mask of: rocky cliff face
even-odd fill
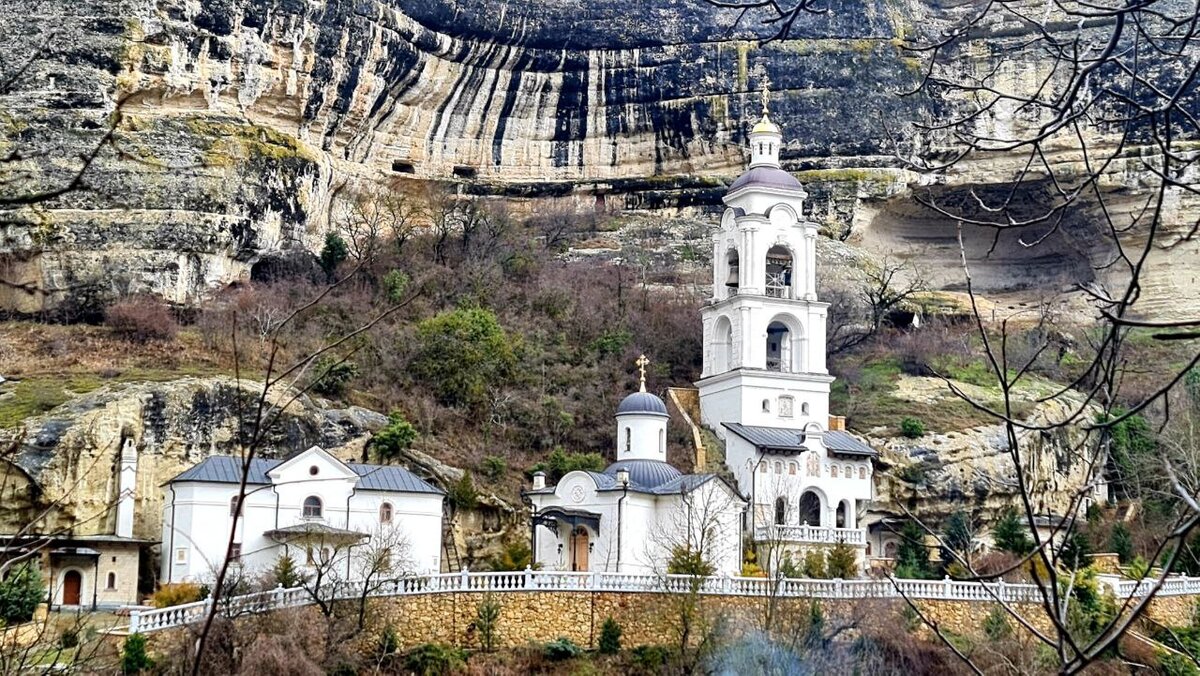
[[[895,168],[883,123],[926,118],[932,112],[918,99],[895,96],[915,82],[921,65],[898,47],[902,38],[940,26],[961,10],[909,0],[845,0],[824,15],[803,17],[788,40],[761,45],[761,16],[716,9],[698,0],[337,0],[90,1],[0,0],[0,64],[0,146],[25,158],[4,171],[29,171],[34,182],[47,187],[70,176],[69,159],[93,148],[120,101],[122,120],[116,141],[86,174],[87,191],[0,218],[0,307],[31,312],[94,292],[150,291],[184,304],[250,273],[259,258],[285,249],[314,250],[328,226],[328,204],[344,183],[361,177],[456,181],[466,190],[516,199],[559,198],[582,208],[669,209],[716,206],[725,182],[741,170],[743,132],[758,106],[756,92],[768,78],[777,93],[772,111],[786,131],[785,163],[807,183],[812,217],[869,249],[921,255],[933,269],[952,268],[957,256],[953,222],[916,208],[910,193],[917,177]],[[1088,227],[1095,217],[1082,208],[1068,220],[1077,225],[1035,252],[1013,242],[992,253],[982,232],[971,245],[983,291],[1034,296],[1107,276],[1112,250]],[[1156,259],[1144,289],[1146,312],[1170,315],[1200,306],[1200,280],[1170,272],[1196,253],[1187,245]],[[1019,52],[1020,30],[1006,25],[992,42],[960,57],[966,67],[988,68],[1004,52],[1012,79],[1035,77],[1038,56]],[[1004,182],[1014,168],[990,161],[945,176],[947,190]],[[1135,164],[1115,163],[1107,188],[1136,189],[1140,179]],[[1183,194],[1174,220],[1190,224],[1198,211]],[[982,125],[1021,124],[1002,113]]]

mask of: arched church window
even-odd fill
[[[230,516],[233,517],[237,516],[239,513],[239,504],[240,496],[236,495],[231,498],[230,503]]]
[[[665,432],[663,429],[659,429],[658,433],[658,437],[659,453],[665,456]]]
[[[628,453],[631,451],[632,439],[631,432],[631,428],[627,427],[625,429],[625,443],[624,452]]]
[[[783,470],[781,462],[777,461],[774,464],[774,472],[777,474],[782,474]]]
[[[786,500],[782,497],[778,497],[775,503],[775,525],[781,525],[785,524],[786,514]]]
[[[385,502],[380,505],[379,512],[379,519],[381,524],[391,524],[393,517],[393,508],[391,502]]]
[[[302,515],[306,518],[321,518],[323,514],[323,505],[321,499],[316,496],[308,496],[303,503],[303,510]]]
[[[770,403],[769,399],[762,399],[762,412],[766,413],[770,413]]]
[[[821,526],[821,506],[819,497],[811,491],[805,491],[802,495],[799,502],[799,511],[800,523],[812,526]]]
[[[838,478],[839,474],[838,465],[830,465],[830,476],[833,478]]]
[[[862,481],[863,480],[867,479],[867,471],[866,467],[860,467],[859,470],[859,477]]]
[[[764,462],[760,462],[759,467],[759,472],[762,473],[766,473],[768,470],[768,463]]]
[[[729,292],[729,295],[736,295],[740,282],[740,272],[739,255],[737,249],[730,249],[727,254],[727,275],[725,281],[725,285]]]
[[[786,325],[778,321],[773,321],[767,326],[766,347],[766,370],[781,372],[790,372],[791,333]]]
[[[835,523],[837,528],[847,528],[847,505],[844,501],[839,503],[836,512]]]
[[[788,471],[789,475],[795,475],[797,472],[797,463],[793,462],[789,462],[788,467]]]
[[[778,244],[773,246],[768,250],[766,258],[766,274],[765,278],[766,296],[780,298],[790,298],[792,294],[790,292],[793,264],[791,251],[784,245]]]
[[[804,416],[809,414],[809,405],[806,401],[801,404],[801,412]]]

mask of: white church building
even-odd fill
[[[684,474],[666,462],[666,430],[669,416],[663,399],[645,391],[645,358],[638,359],[642,370],[641,389],[622,400],[616,412],[616,461],[602,472],[571,471],[556,484],[547,487],[544,472],[535,473],[533,489],[525,494],[532,502],[532,546],[535,563],[545,570],[667,574],[673,552],[681,550],[699,553],[717,574],[737,575],[741,568],[742,516],[747,504],[734,488],[714,474]]]
[[[745,526],[760,550],[772,544],[776,552],[803,553],[806,549],[843,542],[857,547],[862,561],[867,538],[857,519],[873,496],[873,449],[845,431],[843,418],[830,416],[829,393],[833,378],[826,369],[826,320],[828,304],[817,300],[815,265],[818,224],[804,220],[802,206],[807,195],[799,182],[779,165],[782,132],[769,118],[764,99],[763,117],[750,132],[750,168],[732,184],[724,199],[727,208],[713,237],[713,296],[702,310],[704,363],[699,389],[702,422],[725,442],[726,465],[751,504]]]
[[[211,456],[165,483],[160,582],[210,582],[228,554],[248,571],[268,572],[286,551],[301,568],[325,565],[347,578],[356,578],[356,555],[373,546],[386,547],[396,574],[438,572],[440,568],[444,492],[401,467],[343,462],[316,445],[285,460],[252,459],[249,469],[245,496],[239,505],[239,484],[242,474],[242,459],[229,456]],[[228,548],[231,531],[234,535],[232,551]]]

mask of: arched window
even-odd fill
[[[848,510],[846,502],[839,502],[836,512],[836,518],[835,523],[837,528],[846,528],[848,521]]]
[[[811,491],[807,491],[801,495],[799,503],[799,513],[800,523],[812,526],[821,526],[821,506],[819,497]]]
[[[727,275],[724,283],[727,290],[727,297],[732,296],[737,294],[740,283],[740,268],[739,255],[737,249],[730,249],[727,254]]]
[[[308,496],[303,503],[303,510],[302,514],[304,518],[322,518],[323,514],[323,504],[320,498],[316,496]]]
[[[774,464],[774,472],[777,474],[782,474],[783,470],[782,463],[777,460]]]
[[[658,439],[659,451],[660,455],[665,455],[665,430],[659,428],[658,435]]]
[[[866,467],[860,467],[859,470],[859,476],[860,480],[864,480],[867,479],[867,471]]]
[[[788,471],[789,475],[795,475],[797,472],[797,463],[793,462],[789,462],[788,467]]]
[[[716,319],[713,331],[713,344],[712,363],[709,367],[709,372],[713,374],[725,372],[732,368],[733,329],[729,318],[723,316]]]
[[[116,589],[117,578],[115,572],[108,572],[106,578],[106,590],[112,591]]]
[[[777,244],[767,251],[766,261],[765,291],[767,296],[778,298],[791,298],[792,269],[793,264],[791,251],[785,246]]]
[[[770,403],[769,399],[762,399],[762,412],[766,413],[770,413]]]
[[[786,500],[782,497],[778,497],[775,503],[775,519],[774,521],[776,525],[784,525],[786,517]]]
[[[830,465],[830,476],[833,478],[839,478],[839,473],[838,466],[834,464],[835,465]]]
[[[759,472],[762,473],[766,473],[768,470],[768,463],[766,462],[760,462],[759,465]]]
[[[393,517],[393,508],[391,502],[385,502],[380,505],[379,512],[379,519],[382,524],[391,524]]]
[[[806,401],[801,404],[801,412],[804,416],[809,414],[809,405]]]
[[[231,498],[230,502],[230,506],[229,513],[231,517],[236,517],[239,513],[239,497],[240,496],[236,495]]]
[[[631,432],[631,428],[627,427],[625,429],[625,445],[624,452],[628,453],[631,451],[632,439]]]

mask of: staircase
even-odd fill
[[[449,517],[444,515],[443,522],[442,539],[443,559],[446,568],[446,572],[459,572],[461,569],[461,561],[458,551],[452,521]]]

